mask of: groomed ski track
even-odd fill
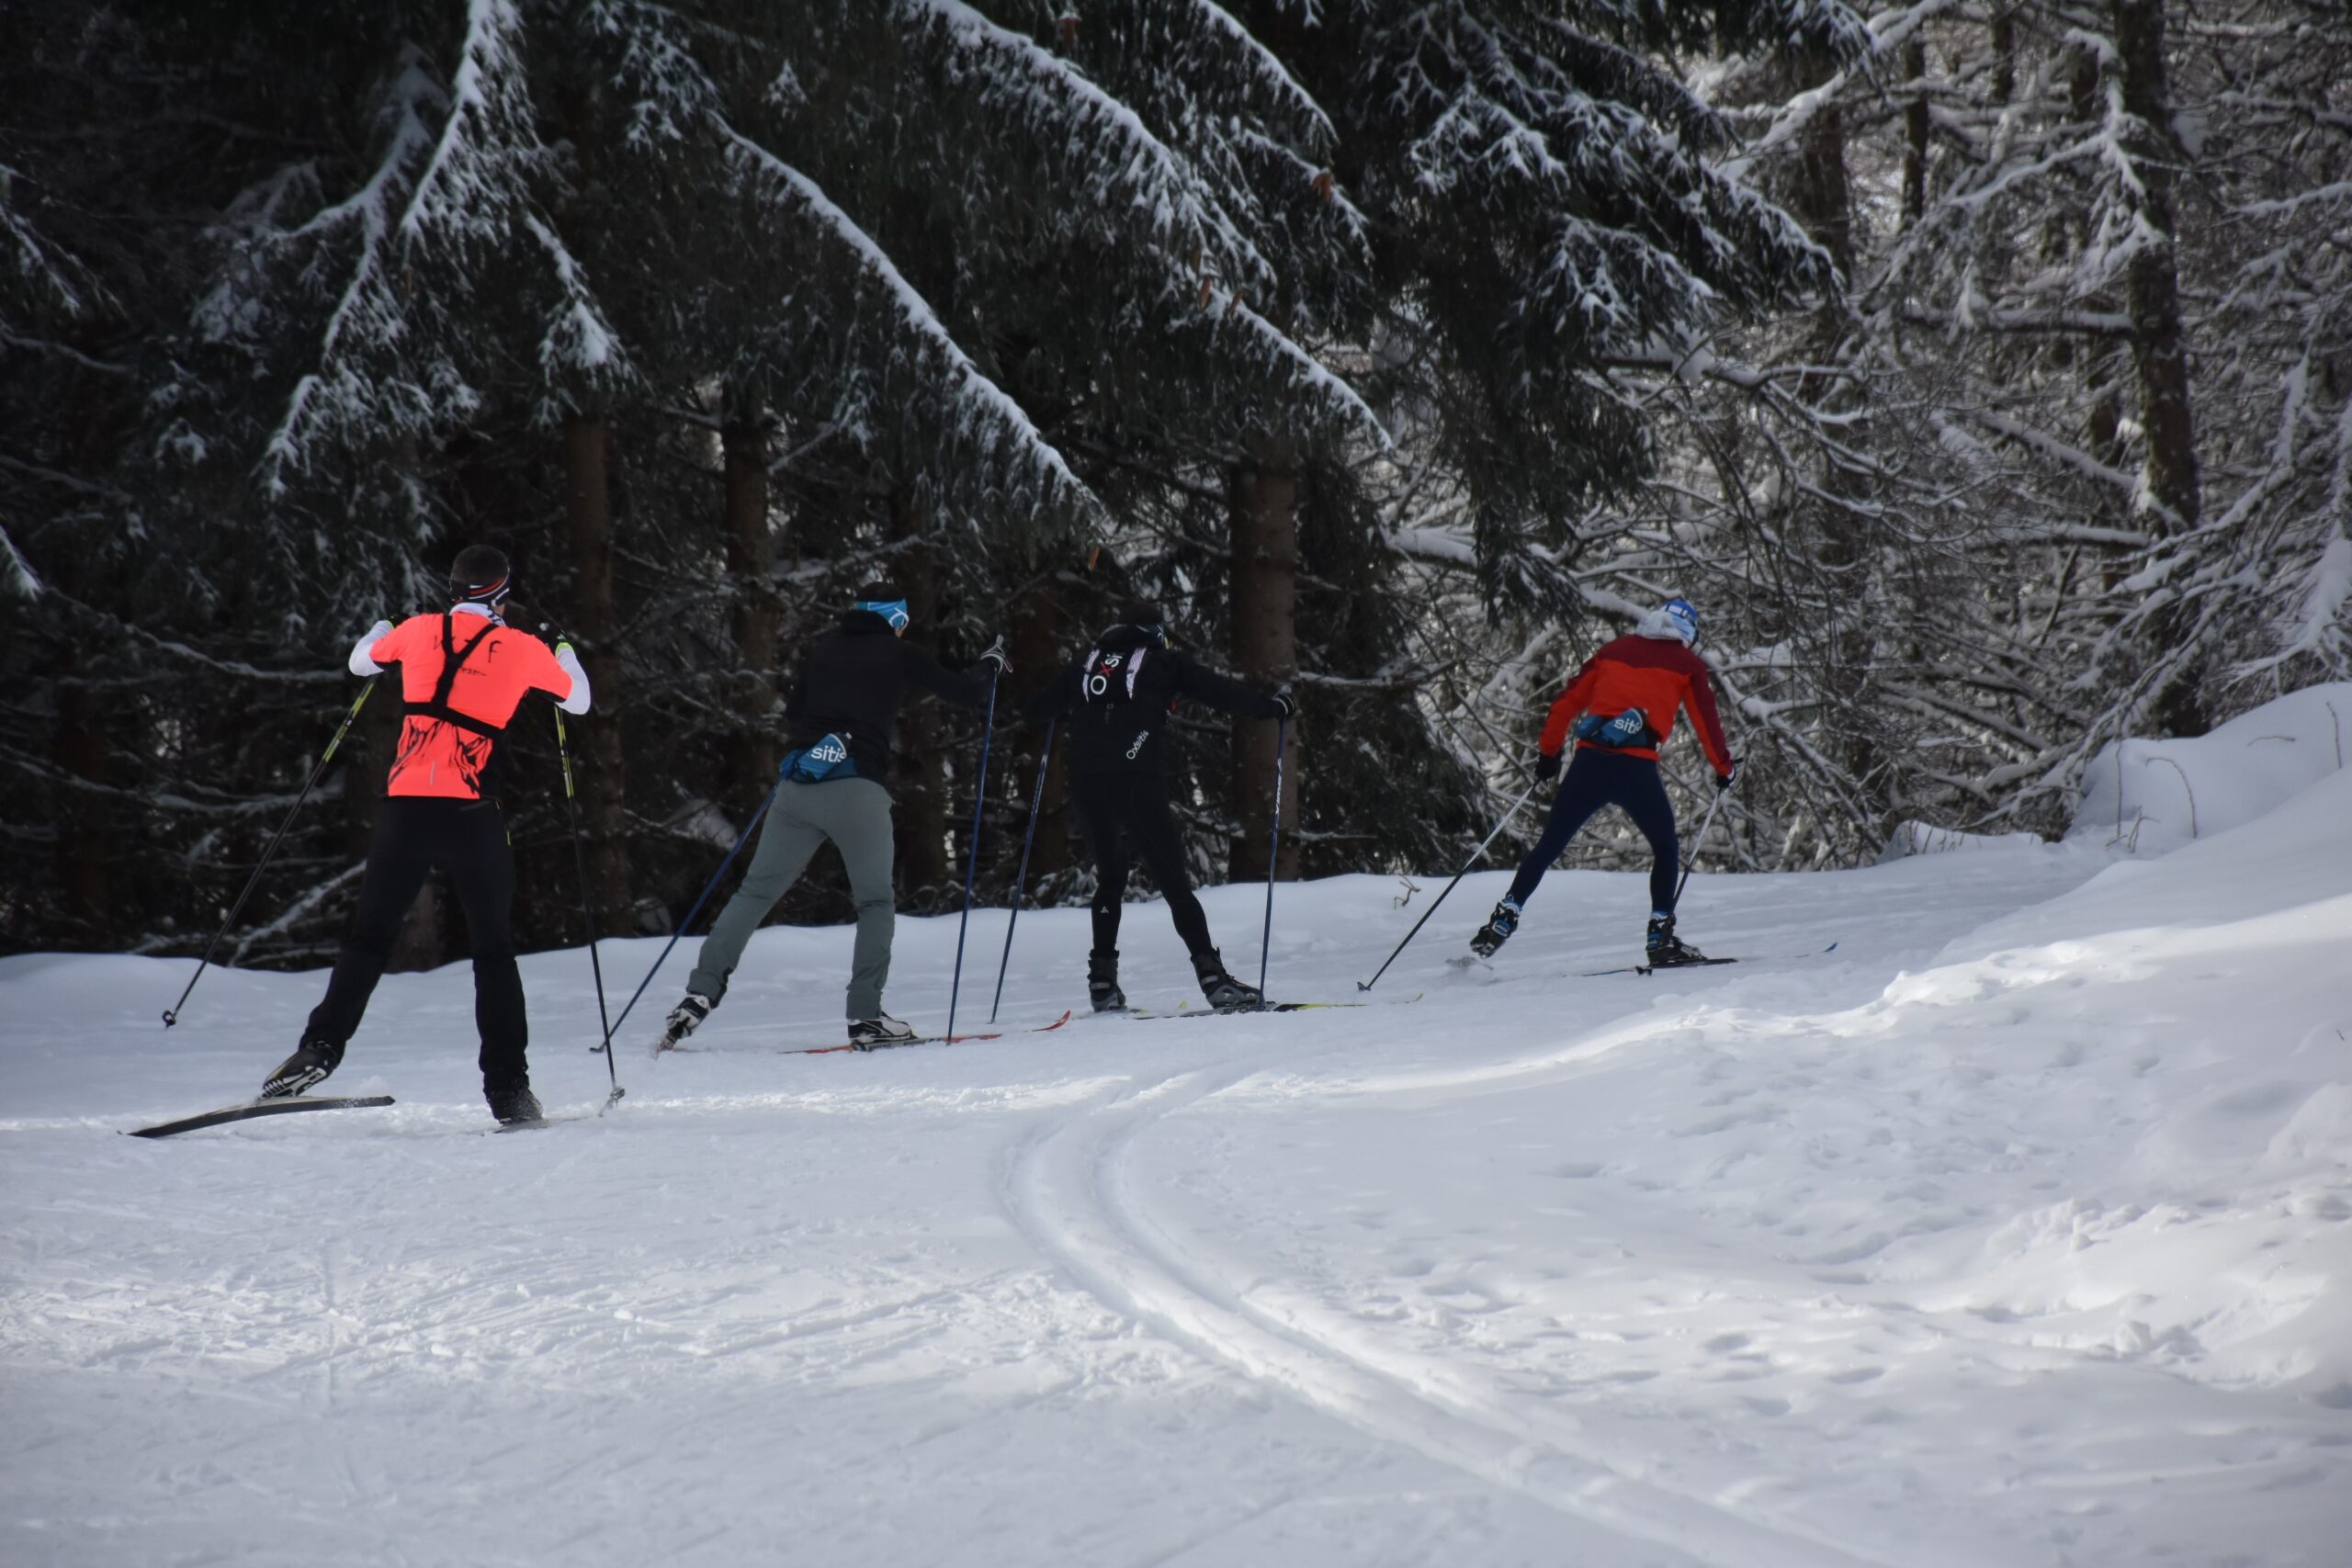
[[[1229,1090],[1256,1074],[1255,1066],[1230,1062],[1113,1093],[1030,1137],[1012,1155],[1000,1190],[1008,1213],[1041,1249],[1057,1258],[1102,1301],[1244,1375],[1387,1441],[1406,1445],[1484,1483],[1523,1495],[1561,1516],[1563,1560],[1589,1565],[1623,1562],[1707,1564],[1713,1568],[1895,1567],[1720,1506],[1714,1500],[1662,1487],[1609,1454],[1588,1423],[1572,1417],[1516,1415],[1485,1389],[1438,1360],[1397,1353],[1279,1287],[1271,1288],[1199,1235],[1180,1233],[1153,1213],[1148,1186],[1138,1186],[1125,1156],[1136,1140],[1163,1118]],[[1667,1551],[1626,1552],[1627,1538]]]

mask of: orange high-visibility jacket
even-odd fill
[[[387,795],[479,799],[496,740],[528,691],[542,690],[560,701],[570,696],[573,682],[546,644],[531,635],[471,615],[429,614],[411,617],[362,650],[379,664],[399,664],[407,714],[387,784]],[[443,687],[445,634],[461,659],[438,708],[435,698]]]
[[[1550,709],[1538,746],[1543,755],[1557,755],[1577,718],[1587,712],[1610,717],[1631,709],[1641,709],[1659,745],[1671,736],[1678,708],[1688,708],[1706,757],[1719,774],[1729,775],[1735,767],[1718,716],[1707,667],[1696,654],[1679,641],[1628,635],[1614,639],[1597,650]],[[1610,748],[1587,739],[1578,745],[1657,761],[1657,745]]]

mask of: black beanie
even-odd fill
[[[457,601],[482,603],[495,607],[512,590],[512,570],[507,556],[495,547],[479,544],[467,547],[457,556],[451,570],[451,592]]]

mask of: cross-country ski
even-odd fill
[[[160,1138],[253,1119],[296,1113],[383,1107],[395,1103],[393,1097],[387,1095],[349,1097],[300,1097],[257,1100],[180,1119],[126,1131],[135,1137]]]

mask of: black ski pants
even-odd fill
[[[1188,879],[1179,829],[1171,810],[1166,779],[1156,771],[1075,773],[1071,784],[1086,838],[1096,865],[1097,886],[1091,908],[1094,951],[1104,955],[1116,951],[1124,896],[1130,868],[1129,839],[1164,897],[1176,929],[1195,961],[1213,951],[1206,918]]]
[[[494,802],[419,797],[387,797],[379,806],[356,908],[324,998],[309,1018],[302,1043],[324,1043],[338,1058],[360,1021],[398,937],[403,918],[433,867],[447,866],[468,928],[474,971],[480,1065],[485,1090],[494,1094],[528,1086],[526,1008],[510,922],[514,880],[513,853],[503,815]]]
[[[1577,748],[1566,770],[1541,839],[1519,866],[1509,895],[1522,907],[1571,839],[1601,807],[1613,804],[1623,807],[1650,844],[1654,857],[1649,881],[1653,912],[1671,912],[1679,867],[1679,847],[1673,813],[1656,761],[1590,748]]]

